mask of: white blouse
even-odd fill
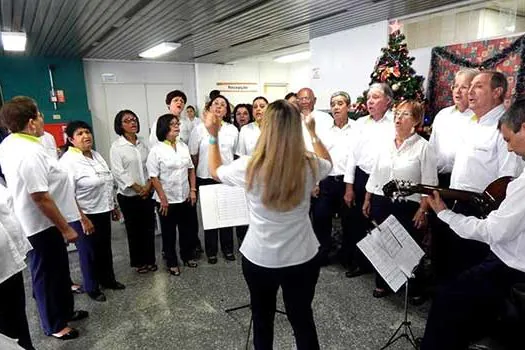
[[[352,141],[354,137],[354,126],[355,121],[349,119],[347,124],[345,124],[341,129],[334,124],[329,129],[318,135],[324,145],[327,149],[331,157],[334,166],[328,176],[335,176],[344,175],[346,168],[347,159],[352,147]]]
[[[22,270],[26,267],[24,260],[28,251],[30,251],[32,248],[21,227],[14,215],[13,208],[12,198],[8,191],[4,186],[0,185],[0,284]]]
[[[80,214],[76,205],[74,185],[68,176],[67,170],[61,167],[56,159],[49,156],[37,137],[15,133],[8,136],[0,145],[0,163],[5,176],[8,190],[13,198],[14,210],[16,216],[21,225],[24,232],[28,237],[36,234],[54,226],[51,220],[45,216],[32,199],[31,193],[48,192],[67,222],[80,221]]]
[[[161,184],[169,204],[181,203],[187,200],[189,196],[190,188],[188,176],[188,169],[194,168],[187,145],[180,141],[176,143],[176,150],[170,144],[165,142],[159,143],[152,148],[148,156],[147,163],[148,172],[150,176],[158,178]],[[160,204],[160,199],[156,191],[153,197]]]
[[[410,181],[415,184],[438,185],[436,158],[427,141],[416,133],[406,139],[398,149],[393,140],[384,144],[380,149],[379,155],[373,168],[366,186],[366,191],[378,195],[384,195],[382,187],[392,179]],[[421,196],[420,194],[414,194],[406,198],[419,203]]]
[[[101,155],[97,151],[91,150],[92,159],[83,155],[81,151],[74,147],[69,147],[68,151],[62,156],[59,162],[65,169],[67,169],[72,180],[75,185],[75,191],[78,204],[82,211],[86,214],[95,214],[107,212],[113,210],[115,205],[113,187],[114,183],[112,174],[107,164]]]
[[[260,129],[256,122],[251,122],[240,129],[238,143],[235,154],[239,156],[247,155],[251,155],[253,152],[257,143],[259,137],[261,133]]]
[[[198,155],[199,160],[197,166],[196,173],[197,177],[204,179],[212,178],[209,172],[208,163],[209,134],[205,127],[204,123],[200,123],[191,133],[189,146],[190,154],[194,156]],[[234,159],[234,153],[237,147],[239,133],[236,127],[231,124],[224,122],[219,130],[218,139],[220,152],[223,164],[230,164]]]
[[[117,187],[117,193],[129,197],[139,195],[130,187],[135,183],[141,185],[145,185],[149,177],[147,172],[146,163],[149,151],[148,146],[138,138],[135,145],[128,141],[124,136],[120,136],[112,145],[110,151],[110,162],[111,168]]]
[[[255,184],[251,191],[246,192],[249,210],[249,229],[240,249],[245,258],[257,265],[270,268],[277,268],[296,265],[310,261],[317,253],[319,244],[309,219],[310,196],[315,183],[325,178],[331,169],[331,162],[316,157],[315,162],[318,168],[318,175],[315,179],[309,165],[306,169],[306,180],[303,198],[298,206],[288,212],[279,212],[266,208],[261,201],[262,189],[260,185]],[[222,183],[232,186],[246,187],[245,174],[250,157],[243,156],[232,163],[218,168],[217,175]]]

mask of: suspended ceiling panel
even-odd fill
[[[201,0],[0,0],[0,28],[4,31],[24,31],[29,35],[25,55],[36,56],[52,56],[128,60],[140,60],[138,53],[165,41],[180,42],[183,46],[161,59],[169,61],[224,63],[274,52],[292,51],[296,48],[302,48],[310,39],[343,30],[391,18],[395,18],[460,2],[451,0],[415,0],[411,1],[393,0],[269,0],[255,1],[215,0],[209,1]],[[351,42],[341,44],[352,46]]]

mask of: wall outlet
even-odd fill
[[[59,120],[61,119],[61,115],[59,114],[55,114],[52,116],[53,120]]]

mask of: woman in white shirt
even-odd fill
[[[242,127],[252,122],[253,122],[252,107],[251,105],[247,104],[237,104],[234,108],[233,113],[234,121],[233,123],[236,128],[240,131]]]
[[[222,158],[225,164],[231,163],[234,159],[234,153],[236,149],[238,140],[238,132],[236,128],[228,122],[231,115],[230,104],[226,97],[217,94],[209,103],[209,111],[221,120],[220,132],[221,138],[220,149]],[[212,177],[209,172],[208,165],[209,134],[202,122],[194,129],[190,138],[189,149],[196,169],[197,183],[198,187],[218,183]],[[236,259],[233,252],[233,229],[230,227],[218,229],[205,230],[205,249],[208,259],[208,263],[213,264],[217,263],[218,244],[219,234],[220,238],[221,249],[226,260],[232,261]]]
[[[22,272],[26,267],[24,260],[27,253],[31,250],[31,246],[15,217],[13,210],[11,196],[6,188],[0,184],[0,301],[0,333],[14,339],[18,339],[18,344],[23,348],[27,350],[34,349],[31,339],[25,309],[25,294],[23,277]]]
[[[194,259],[194,246],[195,226],[192,222],[192,214],[196,201],[196,184],[195,171],[187,145],[177,140],[180,130],[180,123],[179,118],[171,114],[166,114],[159,117],[157,123],[156,136],[160,142],[151,149],[147,161],[147,167],[155,192],[154,196],[160,216],[160,220],[164,252],[169,273],[175,276],[180,276],[180,270],[176,250],[176,236],[178,228],[179,236],[180,256],[185,266],[193,268],[197,267],[197,263]]]
[[[93,139],[91,128],[88,124],[82,121],[71,121],[66,127],[66,134],[68,138],[68,150],[64,153],[59,162],[67,170],[75,186],[75,191],[77,202],[82,214],[82,227],[76,227],[79,237],[77,244],[79,251],[80,264],[83,277],[84,288],[90,297],[97,301],[105,301],[106,297],[100,290],[99,286],[116,290],[125,289],[124,285],[116,281],[113,265],[111,243],[111,220],[118,220],[120,215],[115,205],[113,189],[113,176],[107,164],[101,155],[92,149]]]
[[[312,141],[315,155],[306,151],[302,130],[302,122],[298,109],[281,99],[268,106],[262,125],[260,140],[252,156],[240,158],[230,164],[223,164],[220,148],[220,119],[211,113],[207,114],[205,123],[209,133],[209,169],[213,178],[227,185],[243,187],[246,191],[250,215],[249,229],[241,247],[243,271],[250,293],[254,327],[254,349],[273,349],[273,323],[276,305],[276,297],[279,285],[282,289],[285,308],[296,338],[297,349],[320,349],[311,306],[320,270],[319,262],[316,258],[319,246],[308,217],[310,194],[316,182],[327,176],[332,167],[330,156],[315,133],[315,121],[310,117],[305,121]]]
[[[423,237],[422,229],[427,223],[427,215],[428,205],[423,196],[417,194],[406,197],[407,201],[398,201],[392,202],[390,198],[385,197],[382,188],[392,179],[410,181],[416,184],[434,185],[438,184],[436,157],[428,142],[416,133],[416,128],[423,122],[424,107],[420,103],[413,101],[403,101],[395,107],[395,135],[394,140],[388,140],[383,144],[366,184],[366,194],[362,209],[365,216],[374,220],[379,224],[391,214],[395,216],[415,240],[420,245]],[[378,298],[386,296],[390,291],[386,283],[380,276],[376,274],[376,288],[373,293],[374,297]],[[414,304],[422,301],[417,278],[412,289],[412,300]]]
[[[122,110],[117,113],[114,122],[114,129],[119,138],[113,142],[110,151],[110,165],[117,187],[117,199],[123,215],[127,234],[130,259],[130,266],[136,268],[137,272],[141,274],[157,270],[155,255],[155,222],[154,203],[151,198],[152,186],[147,171],[146,162],[149,151],[147,144],[137,137],[140,130],[140,122],[138,117],[132,110]]]
[[[27,97],[16,97],[4,104],[0,112],[1,121],[13,132],[0,145],[0,158],[8,189],[13,199],[14,213],[33,248],[28,254],[32,279],[33,292],[39,312],[42,326],[46,335],[63,340],[75,339],[79,336],[78,330],[68,326],[68,322],[87,318],[88,312],[81,310],[74,311],[74,302],[71,287],[69,266],[65,242],[73,242],[78,239],[78,234],[67,222],[80,221],[80,214],[75,201],[74,189],[65,170],[61,168],[56,159],[49,156],[38,138],[43,135],[44,121],[34,100]]]

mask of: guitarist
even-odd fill
[[[504,176],[516,177],[521,170],[522,162],[512,153],[507,152],[504,141],[497,129],[498,122],[505,111],[503,101],[507,91],[507,80],[503,73],[495,71],[481,71],[473,78],[468,92],[469,108],[476,114],[463,126],[464,132],[463,141],[457,150],[451,176],[450,189],[471,191],[481,193],[493,181]],[[454,277],[463,271],[483,260],[489,251],[487,244],[461,238],[454,234],[450,229],[436,227],[438,233],[433,236],[433,261],[438,281],[443,281]],[[468,215],[474,215],[475,209],[457,201],[452,210],[457,213]]]
[[[455,213],[447,208],[436,191],[427,201],[441,220],[448,224],[455,233],[465,239],[481,242],[488,245],[490,252],[481,262],[460,274],[456,279],[445,284],[439,288],[429,313],[424,336],[421,346],[421,350],[444,349],[466,349],[470,342],[483,327],[490,327],[510,290],[515,283],[525,282],[525,210],[525,171],[509,184],[506,197],[498,209],[492,212],[483,220]],[[507,113],[502,116],[497,125],[509,151],[525,158],[525,98],[522,97],[513,104]]]

